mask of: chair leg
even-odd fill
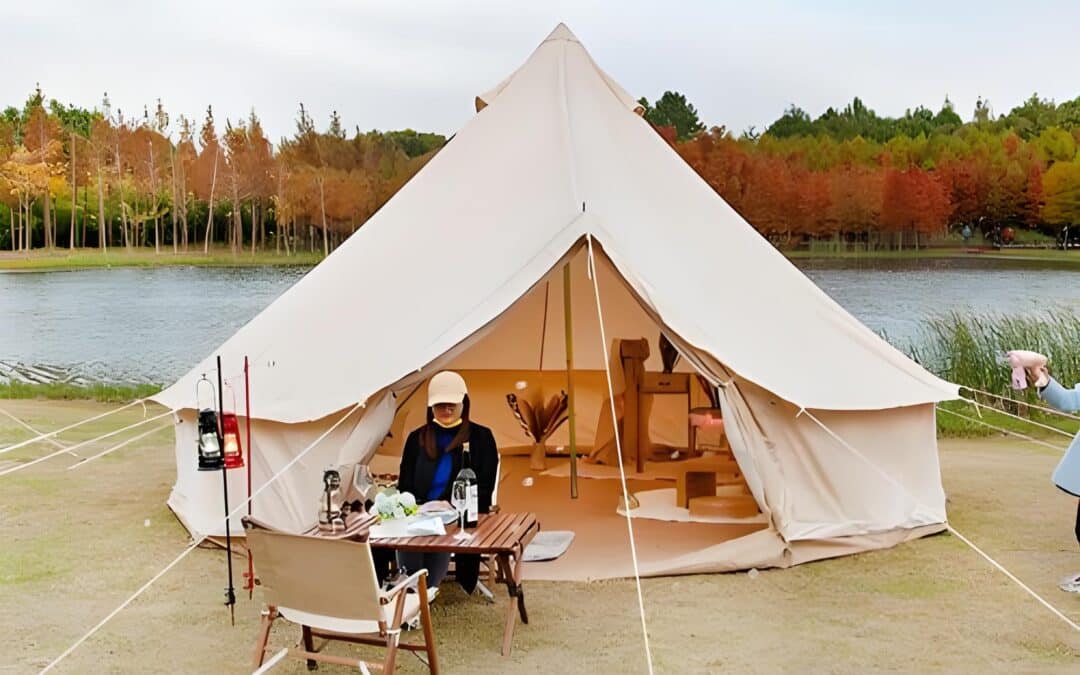
[[[310,627],[305,625],[302,628],[302,636],[305,650],[312,653],[315,652],[313,638]],[[312,659],[307,659],[306,664],[308,670],[313,671],[318,669],[318,665],[316,661]]]
[[[432,624],[429,603],[422,600],[427,597],[427,591],[426,576],[422,575],[419,580],[420,613],[421,621],[428,660],[429,672],[433,675],[438,675],[439,671],[436,652],[436,647],[433,628]]]
[[[277,615],[276,608],[272,607],[268,607],[262,614],[261,622],[253,657],[253,670],[258,668],[263,664],[265,657],[265,652],[268,639],[272,624]]]
[[[480,593],[488,602],[493,603],[495,602],[494,594],[482,581],[478,581],[476,586],[476,590],[480,592]]]
[[[386,638],[387,646],[387,654],[383,668],[383,673],[393,673],[395,668],[396,656],[400,635],[400,628],[396,628],[389,631]]]

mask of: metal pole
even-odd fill
[[[228,575],[228,586],[226,590],[226,604],[230,610],[230,618],[232,625],[235,625],[234,607],[236,602],[233,581],[231,549],[231,538],[229,518],[229,505],[227,471],[223,461],[221,470],[223,486],[226,538],[226,544]],[[221,360],[220,354],[217,358],[218,388],[219,399],[218,404],[218,436],[219,446],[224,450],[223,427],[223,384]]]
[[[248,455],[247,464],[247,493],[248,499],[247,506],[248,516],[252,515],[252,465],[251,424],[249,375],[249,364],[248,357],[244,356],[245,397],[246,443]],[[246,547],[247,551],[248,567],[246,575],[245,588],[249,593],[249,600],[253,598],[254,581],[253,562],[250,547]]]
[[[571,274],[570,265],[568,261],[563,268],[565,342],[567,382],[567,397],[570,451],[570,476],[571,498],[578,499],[576,428],[576,421],[574,401],[573,370],[573,340],[571,294]]]

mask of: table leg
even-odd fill
[[[503,657],[510,655],[516,619],[519,614],[523,623],[528,624],[528,617],[524,601],[524,593],[521,585],[522,563],[522,551],[518,550],[513,554],[499,554],[498,559],[508,591],[509,597],[502,649]]]

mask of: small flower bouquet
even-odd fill
[[[419,510],[414,495],[408,492],[381,491],[374,497],[374,509],[381,521],[403,518],[413,515]]]

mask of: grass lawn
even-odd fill
[[[660,673],[737,672],[1075,672],[1080,661],[1080,636],[954,537],[940,534],[887,550],[750,575],[742,573],[646,579],[644,597],[655,668]],[[164,504],[176,474],[172,430],[167,428],[81,469],[66,471],[77,459],[64,455],[0,479],[0,624],[8,643],[0,658],[0,673],[32,673],[46,665],[182,551],[190,539]],[[527,582],[530,624],[518,626],[512,656],[499,657],[503,609],[465,595],[449,584],[433,609],[443,672],[645,672],[634,582],[622,580],[592,583]],[[1060,576],[1080,570],[1080,553],[1071,530],[1077,502],[1048,483],[1059,454],[1046,448],[995,437],[941,440],[941,461],[951,523],[1073,620],[1080,621],[1080,596],[1063,594],[1055,587]],[[222,604],[225,581],[224,552],[198,548],[62,663],[56,672],[246,672],[260,610],[260,594],[238,593],[235,627]],[[0,408],[36,428],[50,430],[116,406],[92,401],[23,400],[0,400]],[[59,442],[69,444],[139,420],[144,411],[139,406],[63,435]],[[56,444],[42,444],[0,454],[0,468],[54,451]],[[0,416],[0,448],[30,433]],[[297,639],[300,631],[281,623],[271,640],[277,646]],[[427,672],[414,656],[401,654],[400,673]],[[306,673],[303,662],[288,661],[273,672]],[[84,457],[102,450],[101,445],[77,450]],[[236,584],[245,563],[237,557]],[[335,654],[351,650],[337,644]]]

